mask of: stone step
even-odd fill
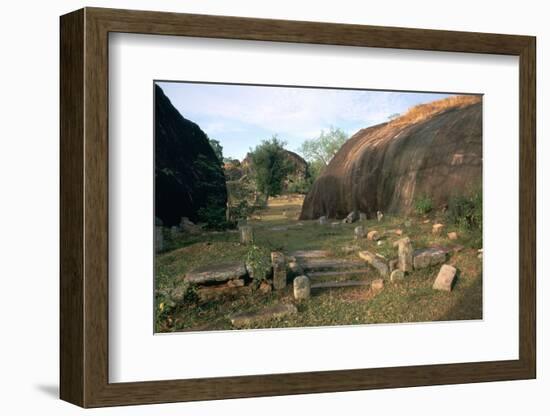
[[[307,276],[312,279],[331,276],[348,276],[366,274],[372,270],[365,268],[362,269],[349,270],[339,271],[327,271],[309,272]]]
[[[325,250],[299,250],[292,252],[289,254],[291,257],[295,257],[296,259],[309,258],[323,258],[328,257],[332,254],[329,251]]]
[[[320,282],[311,284],[311,289],[322,289],[337,288],[356,287],[360,287],[371,286],[372,280],[370,281],[338,281]]]
[[[361,260],[355,260],[332,258],[324,258],[322,259],[307,259],[299,260],[298,262],[302,268],[306,271],[316,271],[337,270],[341,271],[346,270],[351,270],[362,269],[366,267],[366,262]]]

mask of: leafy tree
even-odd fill
[[[221,144],[218,140],[214,139],[212,139],[208,137],[209,142],[214,152],[220,163],[221,164],[223,164],[224,159],[223,154],[223,148]]]
[[[319,137],[309,140],[304,141],[299,150],[310,165],[310,170],[312,177],[316,178],[321,173],[344,143],[348,140],[348,136],[344,131],[339,128],[330,127],[328,132],[322,130]]]
[[[251,164],[254,178],[258,191],[262,193],[266,197],[278,195],[282,192],[285,178],[292,172],[292,166],[288,160],[284,147],[286,142],[279,140],[275,134],[270,140],[265,140],[252,151],[250,152]]]

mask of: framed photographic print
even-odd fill
[[[84,407],[92,407],[523,379],[536,377],[535,288],[535,37],[91,8],[61,16],[61,398]]]

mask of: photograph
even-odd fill
[[[312,327],[442,321],[481,320],[482,316],[482,94],[398,91],[167,81],[154,81],[155,229],[155,332]]]

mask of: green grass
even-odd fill
[[[415,249],[439,245],[444,246],[461,245],[465,248],[446,261],[459,269],[459,277],[451,293],[433,291],[431,287],[440,267],[411,272],[402,283],[387,282],[383,291],[375,296],[366,288],[354,288],[315,290],[309,301],[298,304],[299,313],[289,319],[280,319],[262,323],[261,328],[268,328],[408,322],[417,322],[464,319],[480,319],[482,315],[482,281],[481,264],[475,251],[479,248],[479,234],[447,225],[442,236],[436,237],[431,234],[432,223],[444,220],[433,216],[410,217],[411,227],[405,227],[405,218],[386,215],[382,223],[370,219],[362,224],[369,230],[377,230],[381,234],[389,230],[401,229],[412,241]],[[248,248],[240,244],[238,232],[226,231],[183,236],[168,242],[169,251],[157,255],[155,264],[157,296],[157,331],[221,330],[232,329],[228,316],[233,313],[250,311],[281,302],[293,302],[291,283],[285,290],[267,295],[256,292],[239,299],[213,302],[201,305],[189,304],[167,308],[162,293],[178,284],[178,278],[193,268],[245,258]],[[323,249],[332,251],[335,256],[358,258],[356,253],[344,254],[342,247],[354,245],[379,253],[389,260],[398,256],[393,244],[400,237],[392,233],[382,239],[381,245],[364,239],[355,241],[353,230],[357,224],[341,224],[337,227],[321,226],[315,221],[297,221],[300,204],[294,200],[277,200],[277,204],[272,204],[250,222],[254,226],[255,244],[271,250],[281,250],[287,253],[296,250]],[[373,270],[365,275],[352,275],[349,279],[370,279],[378,276]],[[458,231],[458,241],[450,241],[446,234],[451,231]],[[272,227],[287,227],[286,231],[273,231]]]

